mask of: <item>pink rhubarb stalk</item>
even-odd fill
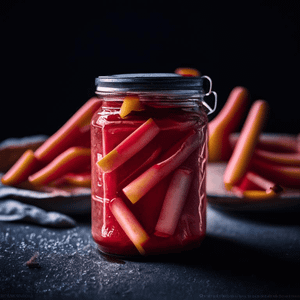
[[[84,104],[63,126],[43,143],[34,153],[36,158],[40,161],[47,163],[51,161],[61,153],[69,148],[69,147],[74,146],[74,142],[77,141],[79,136],[86,136],[83,129],[89,128],[85,126],[89,124],[91,119],[94,113],[98,110],[101,105],[101,101],[97,98],[93,97]]]
[[[281,186],[263,177],[256,173],[249,171],[245,175],[240,185],[232,187],[232,191],[239,197],[244,198],[250,200],[264,200],[273,198],[278,196],[283,190]]]
[[[197,69],[193,68],[181,68],[183,67],[175,69],[174,73],[178,74],[185,77],[194,77],[199,76],[201,75],[199,71]]]
[[[121,118],[123,119],[133,111],[141,111],[145,109],[143,104],[141,104],[141,103],[138,96],[126,96],[123,100],[123,102],[119,113]]]
[[[251,161],[251,169],[253,170],[262,176],[268,179],[278,183],[284,187],[288,188],[292,188],[299,189],[300,185],[300,166],[290,166],[274,164],[263,160],[258,158],[255,155]]]
[[[110,203],[109,207],[112,213],[118,222],[121,227],[140,253],[140,254],[144,255],[145,251],[143,247],[144,243],[150,238],[140,223],[133,214],[121,198],[114,198]]]
[[[6,174],[3,176],[1,180],[3,184],[12,186],[17,185],[27,180],[28,176],[36,169],[39,164],[32,150],[28,149],[30,150],[25,151],[23,155],[19,158]]]
[[[161,152],[161,148],[159,145],[144,162],[123,180],[122,181],[119,185],[118,191],[119,190],[120,190],[124,187],[130,182],[139,174],[140,174],[153,164],[153,163],[159,155]]]
[[[208,149],[209,153],[208,157],[210,162],[219,161],[225,161],[229,159],[231,155],[232,151],[231,146],[229,140],[229,136],[232,132],[236,131],[244,116],[245,115],[249,100],[250,99],[248,90],[243,87],[235,87],[231,92],[225,104],[222,109],[219,113],[213,120],[209,122],[208,127],[209,138],[208,143]]]
[[[193,171],[189,169],[178,169],[173,176],[165,197],[158,221],[155,228],[155,235],[162,237],[168,237],[173,235],[175,231],[180,217],[192,182],[192,175]]]
[[[150,118],[138,128],[124,140],[120,144],[101,159],[97,163],[97,164],[103,172],[110,172],[112,171],[124,163],[133,156],[137,153],[145,146],[159,133],[160,129],[156,124],[153,119]]]
[[[297,138],[292,136],[288,136],[277,134],[279,135],[265,135],[261,134],[258,141],[255,149],[258,149],[272,152],[281,153],[295,153],[300,152],[299,150],[298,152]],[[232,134],[231,134],[229,139],[232,149],[234,148],[239,138],[239,134],[234,133]]]
[[[247,181],[254,184],[258,187],[264,190],[268,191],[272,189],[277,189],[275,190],[279,189],[275,187],[279,186],[275,183],[253,172],[250,171],[246,173],[245,178]],[[245,185],[243,190],[247,190],[248,189],[247,185]]]
[[[79,173],[75,173],[71,172],[63,176],[63,180],[69,184],[76,186],[85,187],[91,187],[91,173],[90,171],[86,171],[86,172]]]
[[[282,153],[272,152],[264,150],[259,149],[255,149],[255,156],[271,163],[279,164],[283,164],[293,166],[300,166],[300,154],[299,152],[295,153]]]
[[[152,188],[159,182],[178,167],[199,147],[199,140],[198,136],[195,131],[194,133],[188,136],[181,146],[176,152],[166,159],[154,165],[147,170],[124,188],[123,187],[123,192],[132,203],[135,203],[142,197]]]
[[[86,165],[90,164],[91,152],[90,148],[72,147],[62,153],[42,169],[28,177],[28,181],[32,184],[38,186],[45,185],[54,180],[59,178],[68,173],[74,171],[82,166],[86,166]]]
[[[259,136],[261,132],[266,119],[269,106],[266,101],[260,100],[255,101],[250,110],[236,145],[227,165],[224,175],[224,184],[226,189],[229,190],[240,181],[246,172],[253,154],[256,145],[259,139]]]

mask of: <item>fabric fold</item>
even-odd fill
[[[27,204],[25,204],[15,200],[5,200],[0,202],[0,221],[22,221],[37,224],[44,226],[59,228],[68,228],[76,226],[76,221],[70,217],[61,213],[57,212],[48,212],[38,207]]]

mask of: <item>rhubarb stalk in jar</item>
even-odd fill
[[[91,124],[92,190],[92,235],[100,250],[107,254],[126,256],[159,254],[184,251],[199,246],[205,235],[206,229],[206,181],[207,147],[207,105],[204,101],[205,92],[203,85],[204,77],[184,77],[173,74],[158,74],[127,74],[108,76],[101,76],[96,79],[96,93],[102,102],[101,108],[94,114]]]

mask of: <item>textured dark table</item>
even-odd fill
[[[291,215],[276,214],[266,215],[235,215],[208,208],[208,220],[207,237],[200,248],[183,254],[154,257],[139,261],[114,259],[100,255],[91,237],[89,216],[78,219],[78,226],[72,229],[52,229],[21,223],[0,223],[0,299],[152,299],[251,299],[300,299],[299,271],[300,263],[300,222],[297,214]],[[36,252],[40,253],[37,259],[40,268],[30,268],[25,264]]]

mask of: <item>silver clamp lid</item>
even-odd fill
[[[173,73],[134,73],[130,74],[119,74],[108,76],[100,76],[95,79],[96,89],[96,93],[128,92],[140,92],[161,91],[165,92],[170,91],[180,91],[198,93],[202,96],[203,105],[208,109],[208,114],[212,113],[216,110],[217,102],[217,94],[212,91],[212,82],[211,78],[207,76],[195,77],[186,77]],[[214,103],[212,107],[203,99],[209,96],[212,94],[214,95]],[[208,81],[208,90],[206,93],[205,89],[206,81]]]

